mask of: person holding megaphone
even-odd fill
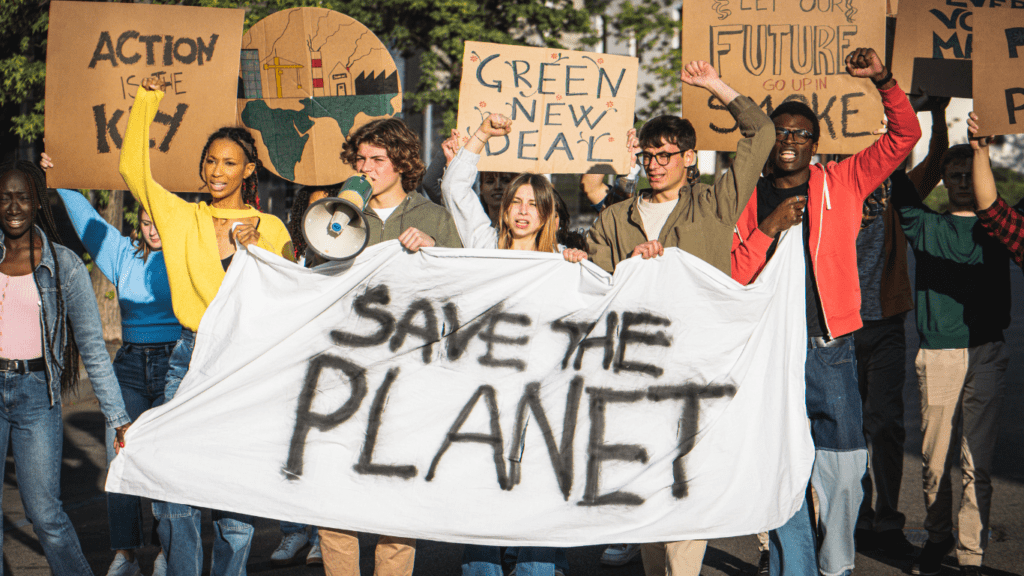
[[[351,133],[343,146],[342,159],[362,174],[346,181],[339,193],[343,199],[345,188],[361,189],[359,181],[363,176],[371,189],[362,191],[366,197],[365,203],[352,198],[354,204],[361,204],[363,225],[370,245],[397,239],[405,249],[415,253],[421,248],[434,247],[463,248],[454,222],[449,212],[416,192],[425,172],[419,139],[401,120],[390,118],[372,121]],[[321,527],[319,531],[322,557],[326,573],[333,576],[359,576],[359,544],[357,532]],[[375,573],[379,576],[412,576],[416,539],[380,535],[376,549]],[[304,231],[307,241],[317,242],[308,225]],[[332,233],[324,225],[320,240]],[[355,225],[357,219],[349,220]]]

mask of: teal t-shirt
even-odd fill
[[[916,284],[915,288],[917,327],[921,340],[921,348],[928,349],[966,348],[1003,340],[1003,330],[1010,324],[1009,253],[1002,244],[988,235],[975,216],[956,216],[948,213],[940,214],[924,206],[912,184],[904,173],[893,174],[892,200],[899,211],[900,221],[916,259]]]

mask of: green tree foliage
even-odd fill
[[[641,71],[647,73],[649,80],[640,82],[637,94],[638,102],[647,101],[646,106],[636,112],[642,119],[664,114],[679,114],[681,109],[681,99],[678,93],[680,72],[682,68],[680,42],[681,26],[680,21],[672,16],[679,10],[680,0],[652,0],[648,2],[636,2],[624,1],[614,6],[606,17],[606,25],[614,40],[623,43],[634,41]]]
[[[43,133],[43,97],[45,77],[45,48],[48,17],[46,7],[37,0],[4,0],[0,5],[0,56],[0,79],[0,106],[18,111],[11,119],[11,129],[18,137],[30,141],[38,139]]]

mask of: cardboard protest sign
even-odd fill
[[[1024,12],[1024,0],[902,0],[895,36],[892,70],[895,78],[906,91],[912,89],[912,76],[919,74],[920,64],[914,61],[920,58],[973,61],[977,58],[981,43],[997,39],[995,33],[1005,38],[1003,26],[998,23],[990,29],[985,22],[996,22],[990,19],[978,22],[977,15],[981,12],[995,10],[1001,13],[1005,23],[1011,23],[1015,15]],[[943,74],[926,83],[937,88],[943,84],[960,84],[963,80],[963,69],[947,67]],[[928,92],[932,95],[960,96],[959,94]],[[998,76],[1012,75],[1008,69],[1003,69]],[[913,84],[920,84],[915,76]],[[1003,53],[1007,49],[1003,42]],[[995,53],[986,49],[987,54]]]
[[[877,139],[871,132],[881,127],[883,116],[880,94],[869,80],[850,77],[845,70],[845,57],[858,47],[871,47],[885,60],[885,0],[719,0],[714,2],[683,2],[683,61],[704,60],[712,64],[725,82],[742,94],[749,96],[768,113],[785,100],[798,100],[806,103],[820,117],[821,131],[818,153],[855,153]],[[695,125],[698,149],[733,151],[741,134],[737,124],[723,105],[700,88],[683,85],[682,114]]]
[[[244,98],[238,101],[239,122],[253,131],[265,166],[282,178],[305,185],[328,185],[345,181],[355,170],[340,159],[342,145],[352,130],[374,119],[394,116],[402,111],[401,88],[397,68],[387,49],[371,31],[351,17],[327,9],[306,7],[277,12],[261,20],[246,32],[242,42],[241,69]]]
[[[509,136],[489,141],[479,165],[481,171],[548,173],[576,173],[595,172],[625,174],[630,168],[625,136],[633,124],[639,60],[631,57],[543,48],[475,42],[465,42],[457,126],[465,138],[471,136],[489,113],[500,113],[514,120]]]
[[[975,10],[972,26],[980,33],[974,47],[973,62],[974,85],[979,87],[974,96],[974,110],[979,116],[982,135],[992,135],[1024,133],[1024,9]]]
[[[137,86],[145,76],[159,76],[170,82],[161,112],[157,114],[152,128],[151,157],[154,179],[173,191],[196,191],[203,185],[198,175],[199,156],[208,135],[222,126],[235,124],[238,60],[244,10],[141,4],[54,1],[50,5],[46,80],[45,149],[55,160],[56,167],[47,172],[48,184],[57,187],[105,189],[123,189],[125,185],[118,172],[119,151]]]
[[[409,254],[395,240],[370,247],[353,261],[307,269],[254,246],[237,251],[219,292],[202,318],[188,372],[172,401],[145,412],[133,425],[107,476],[107,490],[315,525],[442,541],[500,545],[575,546],[612,542],[635,543],[731,537],[782,526],[801,506],[814,457],[804,398],[805,322],[803,241],[799,226],[784,233],[773,257],[755,283],[744,287],[697,257],[672,247],[656,259],[628,258],[610,276],[591,263],[569,264],[558,254],[507,250],[425,249]]]

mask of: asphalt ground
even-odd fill
[[[992,576],[1024,574],[1024,417],[1024,290],[1024,282],[1020,270],[1012,270],[1013,322],[1006,335],[1011,357],[1001,415],[993,477],[994,493],[990,522],[992,534],[982,573]],[[113,557],[109,547],[105,497],[102,488],[105,476],[104,423],[89,384],[84,384],[81,397],[64,402],[64,437],[62,475],[62,498],[93,571],[104,575]],[[921,481],[919,394],[913,364],[917,343],[912,314],[907,321],[908,346],[907,379],[904,390],[907,437],[900,509],[907,515],[906,533],[911,541],[922,546],[924,511]],[[8,451],[3,484],[4,574],[18,576],[47,575],[50,571],[30,523],[24,516],[11,456]],[[710,541],[704,561],[702,576],[754,574],[758,557],[756,536]],[[247,572],[277,576],[315,576],[323,574],[323,568],[302,566],[273,567],[268,559],[281,538],[276,520],[258,520]],[[418,576],[452,576],[460,574],[461,545],[424,541],[419,542],[414,572]],[[569,549],[570,575],[643,576],[639,558],[622,567],[605,567],[598,562],[602,545]],[[874,553],[857,555],[856,576],[886,576],[907,573],[911,559],[895,559]],[[375,536],[366,534],[360,536],[362,574],[372,576]],[[139,551],[143,574],[148,576],[158,547],[152,543]],[[208,516],[203,522],[207,569],[212,538]],[[144,505],[147,542],[155,541],[155,534],[150,534],[152,519],[148,505]],[[958,574],[954,556],[948,556],[943,569],[943,576]],[[954,474],[953,486],[959,486],[959,474]]]

